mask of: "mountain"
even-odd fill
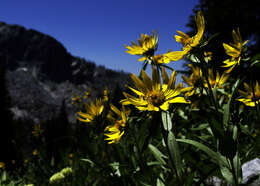
[[[5,65],[7,72],[7,83],[12,102],[12,110],[17,119],[23,117],[32,119],[36,122],[45,121],[56,115],[64,99],[70,122],[75,120],[75,114],[77,110],[71,105],[71,97],[74,95],[83,95],[85,91],[91,90],[91,95],[90,99],[94,99],[97,96],[102,96],[105,85],[111,90],[118,85],[122,86],[128,82],[129,78],[129,74],[124,72],[120,72],[105,68],[104,66],[98,66],[93,62],[71,55],[62,44],[52,37],[32,29],[27,29],[18,25],[10,25],[0,21],[0,62]]]

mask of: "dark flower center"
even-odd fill
[[[157,107],[161,106],[165,101],[165,97],[162,92],[158,92],[154,91],[150,93],[147,97],[147,99],[148,103],[149,103]]]

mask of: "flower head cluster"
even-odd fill
[[[84,103],[85,108],[85,112],[78,112],[79,117],[78,115],[77,119],[83,122],[92,122],[97,116],[101,115],[102,112],[104,107],[103,102],[101,99],[96,99],[95,104],[94,102],[90,102],[90,104]]]
[[[243,42],[240,34],[239,29],[237,29],[237,33],[234,29],[232,33],[233,41],[235,43],[231,43],[229,44],[223,43],[223,46],[227,55],[229,55],[231,58],[224,61],[225,65],[222,67],[230,67],[227,71],[227,73],[231,72],[232,70],[235,66],[240,64],[241,57],[242,53],[242,49],[244,45],[248,42],[248,40]]]
[[[257,80],[254,88],[254,92],[251,88],[250,90],[250,86],[246,83],[244,83],[244,87],[246,91],[247,92],[241,91],[243,90],[238,90],[240,94],[241,95],[245,98],[236,99],[239,101],[243,103],[247,106],[254,107],[255,107],[257,103],[258,105],[260,102],[260,89],[258,81]]]
[[[133,91],[138,97],[136,97],[124,92],[125,99],[121,100],[123,105],[130,105],[130,104],[134,105],[137,109],[142,110],[155,111],[164,110],[168,110],[170,103],[189,103],[184,98],[179,96],[182,90],[182,83],[175,87],[176,76],[176,72],[174,70],[170,78],[170,80],[163,67],[162,70],[163,85],[161,82],[158,70],[153,66],[152,74],[152,78],[151,80],[143,69],[141,73],[142,77],[142,80],[137,77],[132,73],[131,77],[135,85],[136,89],[129,87],[129,89]]]
[[[106,137],[108,138],[104,139],[110,141],[108,142],[109,144],[114,143],[118,143],[122,136],[123,136],[125,127],[127,122],[127,116],[129,115],[129,111],[128,111],[123,107],[121,112],[118,108],[117,109],[114,105],[110,104],[110,107],[113,112],[117,115],[117,118],[113,117],[113,113],[111,111],[107,116],[107,117],[113,125],[110,125],[105,128],[105,131],[109,132],[104,134],[106,135],[104,136],[108,136]],[[117,119],[118,118],[120,119]]]
[[[177,51],[173,53],[173,57],[174,57],[174,55],[176,60],[180,60],[186,54],[194,47],[198,46],[203,36],[205,28],[205,23],[204,18],[201,11],[198,11],[197,15],[195,18],[196,25],[198,30],[196,35],[192,37],[180,31],[177,31],[178,35],[175,35],[175,40],[183,45],[183,47],[182,51]]]
[[[224,85],[228,79],[229,75],[230,74],[224,73],[220,76],[219,72],[216,72],[216,77],[215,77],[212,69],[208,69],[208,73],[209,83],[212,89],[213,89],[215,85],[217,89],[218,88],[223,88]],[[204,86],[208,88],[208,86],[207,82],[204,82]]]
[[[188,79],[186,76],[182,76],[183,81],[189,86],[182,89],[184,90],[182,90],[185,94],[185,96],[191,96],[195,94],[196,92],[196,90],[199,84],[200,81],[201,83],[202,77],[202,72],[200,68],[191,64],[187,65],[189,66],[192,72],[192,73]]]
[[[130,46],[126,46],[126,47],[128,50],[126,52],[132,55],[136,55],[145,56],[141,58],[140,57],[139,61],[143,61],[152,56],[153,56],[155,51],[156,51],[157,47],[158,40],[158,36],[159,35],[155,36],[155,32],[153,30],[153,34],[150,36],[146,34],[141,34],[141,39],[138,39],[138,44],[132,41],[132,47]]]

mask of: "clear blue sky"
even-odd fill
[[[123,0],[33,0],[1,0],[0,7],[0,20],[10,24],[17,24],[37,30],[43,33],[48,34],[60,41],[71,54],[77,56],[93,61],[98,65],[103,65],[108,68],[129,72],[136,73],[140,71],[142,63],[137,61],[138,57],[126,54],[124,44],[130,44],[131,40],[135,41],[139,38],[141,33],[151,34],[153,30],[159,31],[159,48],[158,53],[167,52],[170,48],[173,50],[181,50],[181,45],[175,42],[174,37],[176,30],[187,31],[186,25],[192,12],[192,8],[198,3],[198,0],[147,0],[143,1],[139,0],[133,0],[129,1]],[[172,63],[172,67],[180,70],[182,61]]]

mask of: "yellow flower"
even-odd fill
[[[237,99],[238,101],[243,102],[246,106],[255,107],[257,103],[258,105],[260,101],[260,89],[258,81],[256,81],[256,84],[254,88],[254,95],[252,90],[251,90],[249,85],[245,83],[244,84],[244,85],[246,92],[242,91],[243,90],[238,90],[240,94],[244,97],[246,98]]]
[[[36,149],[34,149],[32,154],[35,156],[38,154],[38,150]]]
[[[183,51],[177,51],[172,53],[172,60],[174,61],[182,59],[184,55],[188,53],[192,48],[198,46],[202,38],[205,28],[205,23],[203,15],[201,11],[198,11],[197,15],[195,18],[196,25],[198,30],[197,34],[195,36],[191,37],[184,33],[180,31],[178,31],[176,32],[180,35],[175,35],[175,40],[183,45]]]
[[[81,98],[80,97],[76,95],[77,96],[72,97],[72,104],[77,104],[81,102]]]
[[[118,143],[122,136],[123,136],[125,127],[126,126],[127,118],[128,114],[129,116],[129,111],[126,111],[124,107],[122,108],[122,112],[113,105],[111,103],[110,106],[111,110],[121,119],[117,119],[113,117],[111,111],[107,116],[107,117],[110,121],[110,122],[114,123],[114,125],[110,125],[105,128],[105,132],[106,131],[110,132],[108,133],[103,134],[107,136],[106,140],[110,141],[109,144],[114,143]]]
[[[189,78],[188,78],[184,76],[182,76],[182,78],[187,85],[189,85],[189,87],[186,87],[181,91],[185,92],[185,96],[191,96],[195,94],[196,92],[197,86],[198,88],[198,84],[202,79],[202,72],[200,68],[195,66],[191,64],[187,65],[189,66],[192,72],[192,73]]]
[[[242,49],[244,45],[249,41],[242,42],[242,39],[238,28],[236,33],[235,29],[234,31],[233,29],[232,35],[234,43],[230,43],[229,45],[225,43],[223,43],[223,46],[227,55],[229,55],[231,58],[224,61],[225,65],[222,67],[230,67],[227,71],[227,73],[231,72],[232,70],[235,66],[240,64]]]
[[[104,101],[108,101],[109,97],[108,96],[108,88],[106,86],[104,90],[104,95],[103,99]]]
[[[152,61],[156,64],[167,64],[171,61],[176,61],[175,58],[176,51],[174,52],[170,52],[163,54],[159,54],[155,56],[152,57]]]
[[[5,163],[4,162],[0,162],[0,169],[4,169],[5,167]]]
[[[142,80],[137,77],[133,74],[130,75],[134,83],[137,90],[133,88],[129,87],[129,89],[133,91],[139,97],[135,97],[127,93],[123,93],[126,99],[121,100],[121,104],[125,105],[134,104],[137,109],[142,110],[155,111],[164,110],[168,110],[170,103],[189,103],[184,98],[179,96],[182,90],[182,84],[180,84],[175,88],[176,72],[173,70],[170,80],[163,67],[162,70],[163,84],[162,86],[158,70],[156,70],[154,66],[152,66],[153,70],[152,71],[152,79],[150,79],[143,69],[141,73]]]
[[[216,79],[213,73],[213,70],[211,69],[209,69],[208,72],[209,83],[212,89],[213,89],[215,85],[217,89],[218,88],[223,88],[223,86],[226,82],[229,76],[229,74],[225,73],[223,73],[221,77],[219,74],[219,72],[216,72]],[[208,88],[208,86],[207,82],[204,82],[204,86]]]
[[[83,98],[86,99],[90,96],[90,93],[91,92],[87,91],[83,94],[85,94]]]
[[[32,132],[33,136],[38,137],[43,133],[43,129],[42,131],[40,124],[36,124],[32,127],[34,128]]]
[[[101,115],[102,112],[104,107],[103,102],[101,99],[96,99],[96,100],[95,104],[94,102],[90,102],[90,105],[89,105],[86,103],[84,103],[85,108],[86,112],[84,113],[80,111],[81,112],[78,112],[79,117],[77,117],[78,120],[84,122],[92,122],[97,116]]]
[[[204,52],[204,55],[207,61],[211,61],[212,59],[212,57],[213,53],[209,51],[208,52]]]
[[[24,161],[24,165],[27,165],[29,161],[27,160],[29,159],[25,159]]]
[[[128,49],[126,52],[132,55],[140,55],[144,56],[144,58],[140,58],[139,61],[143,61],[144,60],[148,57],[149,57],[153,56],[155,51],[156,51],[157,47],[158,39],[158,33],[156,37],[155,34],[155,33],[153,30],[153,34],[150,36],[146,34],[141,34],[141,39],[138,39],[138,44],[132,41],[132,47],[130,46],[126,46],[127,50]]]

